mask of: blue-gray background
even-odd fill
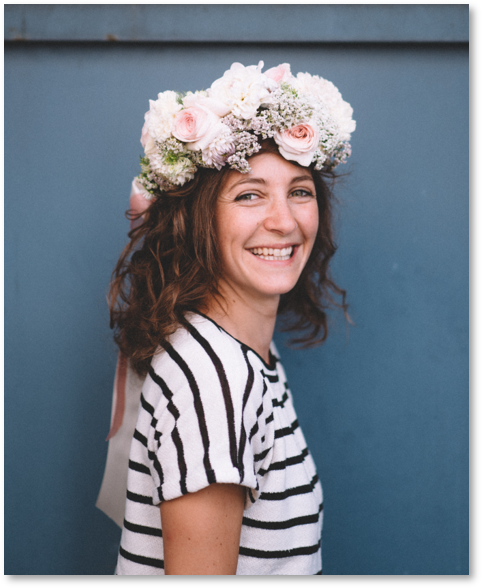
[[[339,188],[338,252],[333,267],[335,279],[348,291],[354,325],[347,336],[341,315],[334,314],[331,337],[323,347],[308,351],[281,350],[302,425],[319,470],[325,493],[324,574],[468,574],[468,5],[419,5],[232,5],[166,6],[160,5],[7,5],[5,9],[5,464],[5,574],[113,574],[120,531],[95,505],[105,462],[116,351],[111,341],[105,297],[111,271],[125,242],[129,223],[124,219],[132,177],[138,173],[139,139],[148,100],[166,89],[193,90],[207,87],[237,60],[248,66],[264,59],[266,68],[289,61],[293,72],[306,71],[332,80],[354,109],[353,157],[343,171],[351,171]]]

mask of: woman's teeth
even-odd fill
[[[255,248],[250,250],[253,254],[265,260],[272,261],[282,261],[290,259],[291,255],[293,251],[293,247],[292,246],[281,249],[267,248]]]

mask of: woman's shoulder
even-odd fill
[[[232,337],[212,320],[203,315],[195,313],[188,313],[185,318],[186,319],[170,337],[168,341],[158,350],[152,361],[152,367],[161,366],[171,359],[177,358],[186,362],[188,366],[202,362],[208,359],[216,364],[222,363],[224,367],[228,369],[241,362],[245,362],[241,343]]]
[[[208,393],[215,387],[219,386],[225,393],[229,391],[230,396],[242,398],[248,384],[255,389],[262,386],[262,377],[255,358],[248,348],[230,335],[208,317],[195,313],[186,314],[186,322],[182,324],[153,358],[150,373],[161,377],[176,390],[186,388]]]

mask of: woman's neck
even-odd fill
[[[214,321],[235,338],[244,343],[258,353],[265,361],[269,364],[269,349],[275,326],[279,298],[275,300],[257,301],[249,300],[231,292],[223,292],[223,299],[212,297],[201,311]]]

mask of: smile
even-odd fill
[[[270,248],[265,247],[263,248],[258,248],[250,249],[249,251],[256,256],[262,259],[270,261],[284,261],[290,259],[293,252],[293,246],[289,246],[282,249]]]

